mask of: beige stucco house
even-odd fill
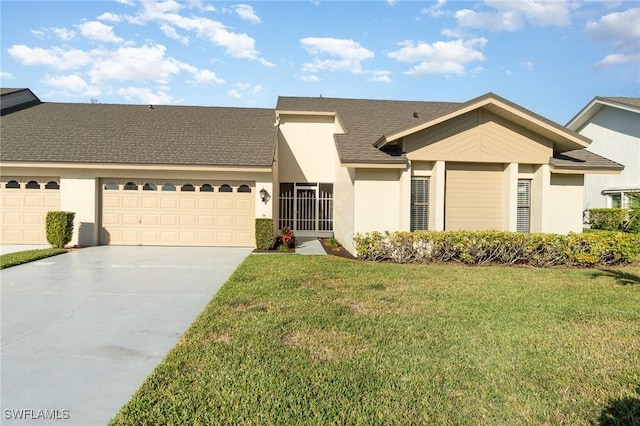
[[[3,89],[0,156],[2,217],[0,235],[2,243],[45,243],[44,216],[48,210],[59,209],[76,212],[75,244],[254,246],[254,218],[273,218],[278,230],[289,225],[298,236],[334,236],[352,252],[352,234],[365,231],[482,229],[564,233],[582,230],[583,185],[585,173],[620,173],[623,166],[586,150],[591,140],[491,93],[464,103],[280,97],[275,109],[44,103],[27,89]]]

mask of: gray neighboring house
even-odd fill
[[[597,208],[613,208],[628,207],[630,202],[629,193],[640,193],[640,98],[624,97],[595,97],[573,118],[569,121],[566,127],[592,140],[588,150],[624,165],[624,170],[619,174],[591,174],[585,176],[584,189],[584,209]]]

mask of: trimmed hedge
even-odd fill
[[[269,250],[273,246],[274,240],[274,223],[273,219],[267,218],[257,218],[255,221],[255,231],[256,247],[261,250]]]
[[[355,235],[354,242],[357,253],[361,259],[375,261],[391,261],[399,263],[416,262],[420,263],[453,261],[471,265],[480,265],[494,262],[505,264],[543,267],[558,266],[582,266],[587,267],[626,264],[640,260],[640,236],[621,232],[600,232],[563,235],[536,233],[532,234],[498,231],[416,231],[414,232],[373,232]]]
[[[623,223],[627,220],[628,210],[621,208],[596,208],[588,210],[589,216],[588,222],[591,228],[591,229],[612,231],[616,231],[620,230]]]
[[[74,212],[56,211],[48,211],[46,217],[46,237],[48,242],[56,248],[62,248],[71,241],[73,234],[73,229],[75,214]]]

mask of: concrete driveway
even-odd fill
[[[2,425],[18,424],[105,425],[130,398],[146,377],[174,345],[224,282],[252,250],[245,248],[102,247],[87,248],[1,271],[1,405]]]

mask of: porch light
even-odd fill
[[[270,197],[270,196],[266,189],[264,188],[262,188],[259,192],[261,199],[264,203],[267,203]]]

